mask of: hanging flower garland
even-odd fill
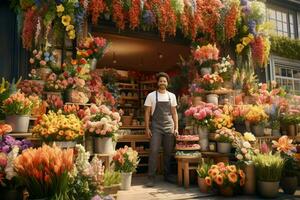
[[[251,49],[252,51],[252,55],[255,67],[256,66],[263,66],[264,60],[264,42],[262,37],[260,36],[259,36],[254,39],[254,40],[251,44],[252,49]]]
[[[91,15],[92,19],[92,24],[96,25],[98,23],[98,19],[101,13],[102,14],[107,8],[107,6],[105,0],[91,0],[89,4],[89,11]]]
[[[123,9],[123,4],[122,0],[112,0],[112,7],[113,11],[112,16],[113,14],[113,19],[117,26],[120,30],[124,30],[125,28],[125,11]]]
[[[22,37],[23,47],[26,49],[30,49],[32,46],[32,42],[33,42],[38,22],[38,18],[36,10],[34,7],[33,7],[28,10],[27,10],[25,14],[23,28],[22,33]]]
[[[233,38],[236,34],[237,29],[236,28],[236,23],[240,15],[239,3],[239,1],[235,1],[235,0],[231,2],[230,7],[228,11],[226,16],[225,17],[225,33],[227,40],[229,40]]]
[[[129,16],[130,28],[133,30],[139,26],[140,24],[141,7],[141,1],[139,0],[132,0],[131,3],[131,8],[129,10]]]

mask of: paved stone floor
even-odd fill
[[[151,188],[148,188],[143,185],[147,182],[146,177],[133,177],[131,190],[125,191],[119,191],[118,193],[117,200],[177,200],[200,199],[214,200],[225,199],[245,199],[249,200],[256,199],[263,199],[255,196],[236,196],[232,198],[226,198],[218,196],[212,194],[210,195],[204,194],[199,192],[199,190],[196,185],[192,185],[189,189],[185,189],[174,184],[167,183],[162,180],[162,177],[158,177],[155,187]],[[300,199],[300,187],[294,196],[288,196],[281,193],[277,199],[280,200],[287,200]]]

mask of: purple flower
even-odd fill
[[[245,6],[242,7],[242,11],[245,15],[249,15],[251,11],[249,5]]]
[[[22,152],[23,150],[33,146],[31,142],[25,139],[21,140],[23,141],[17,140],[13,137],[9,135],[4,135],[1,141],[0,142],[0,152],[3,152],[8,153],[12,150],[13,146],[17,146],[19,147]]]
[[[249,28],[249,32],[253,34],[254,35],[256,35],[256,21],[254,20],[249,20],[248,24]]]
[[[146,10],[143,16],[143,20],[147,25],[151,25],[155,23],[155,17],[153,13],[151,12],[153,11],[147,10]]]
[[[102,199],[99,195],[97,195],[95,196],[90,200],[102,200]]]

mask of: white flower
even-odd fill
[[[247,153],[247,149],[246,148],[242,148],[241,150],[243,154],[246,154]]]
[[[16,171],[14,169],[15,160],[18,155],[19,149],[17,146],[14,146],[12,150],[8,153],[7,162],[7,164],[5,168],[6,178],[6,179],[10,180],[17,175]]]
[[[243,141],[243,147],[247,148],[251,148],[251,144],[249,142],[245,141],[244,143]]]
[[[251,158],[251,155],[249,154],[245,154],[245,158],[248,160],[252,159]]]
[[[243,158],[244,157],[240,154],[237,154],[236,158],[239,160],[242,160]]]

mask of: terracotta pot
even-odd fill
[[[256,185],[255,172],[255,168],[253,164],[249,164],[251,165],[245,165],[243,169],[244,172],[246,177],[244,188],[244,194],[251,195],[255,194],[256,190]]]
[[[199,102],[202,102],[202,97],[200,96],[193,96],[192,98],[192,102],[193,106],[195,106],[199,105]]]
[[[198,183],[199,189],[201,193],[208,193],[209,191],[209,187],[206,185],[205,180],[204,178],[200,178],[198,175]]]
[[[227,197],[232,197],[234,194],[233,188],[231,187],[227,187],[223,188],[223,187],[218,191],[220,191],[220,195]]]
[[[283,177],[280,182],[280,185],[286,195],[287,194],[293,195],[297,189],[298,184],[298,180],[296,176],[292,177]]]
[[[39,76],[40,76],[42,80],[47,81],[48,76],[52,73],[52,70],[49,68],[42,67],[42,68],[37,69],[37,72]]]
[[[279,181],[275,182],[268,182],[262,181],[258,181],[258,187],[260,195],[263,197],[269,198],[273,198],[277,197],[279,188]]]
[[[244,104],[255,104],[255,97],[251,96],[244,96],[244,100],[243,98]]]
[[[290,136],[295,136],[296,135],[296,131],[295,126],[293,123],[292,125],[288,125],[287,130],[287,135]]]

